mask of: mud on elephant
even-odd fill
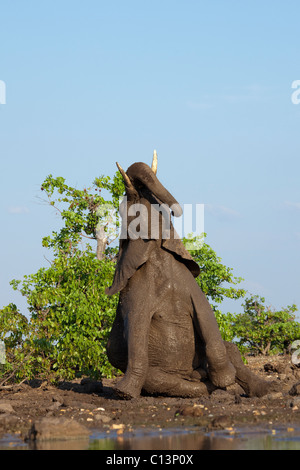
[[[116,386],[116,391],[119,396],[127,399],[138,397],[142,390],[148,394],[187,397],[196,397],[208,394],[217,388],[224,388],[236,382],[240,384],[249,396],[261,396],[269,391],[270,384],[254,375],[244,364],[236,345],[223,341],[211,306],[195,280],[200,273],[199,267],[192,258],[177,235],[171,222],[171,213],[177,217],[181,216],[182,210],[179,204],[160,182],[156,176],[157,166],[156,153],[151,167],[141,162],[132,164],[126,172],[117,164],[125,182],[126,196],[120,207],[122,222],[118,261],[116,267],[113,284],[107,291],[108,296],[120,292],[118,308],[107,347],[108,358],[112,365],[124,372],[124,376]]]

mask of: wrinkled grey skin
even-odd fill
[[[148,237],[134,239],[128,228],[134,218],[126,214],[132,204],[141,203],[147,207],[150,215],[151,204],[166,204],[171,207],[175,216],[180,216],[182,211],[177,202],[159,181],[150,167],[143,163],[135,163],[123,174],[127,198],[127,207],[121,207],[120,212],[123,220],[122,233],[128,239],[121,239],[118,261],[112,286],[107,291],[108,296],[120,292],[120,296],[116,316],[107,346],[108,358],[112,365],[124,372],[124,376],[118,383],[115,390],[120,397],[127,399],[138,397],[142,390],[148,394],[188,397],[196,397],[208,394],[216,388],[224,388],[238,381],[248,395],[261,396],[269,391],[269,383],[261,380],[249,371],[243,363],[239,352],[234,345],[223,341],[212,309],[195,279],[199,274],[199,268],[178,238],[174,238],[174,229],[171,225],[171,234],[167,232],[169,213],[159,214],[159,235],[157,239],[151,238],[151,219],[148,220]]]

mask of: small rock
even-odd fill
[[[79,423],[74,420],[63,418],[46,417],[38,420],[34,422],[31,428],[28,433],[27,440],[37,441],[54,440],[65,440],[74,439],[85,438],[89,436],[89,431],[86,427]]]
[[[265,364],[264,365],[264,371],[267,372],[276,372],[277,370],[275,366],[273,365],[275,364],[267,363]]]
[[[294,384],[292,388],[290,389],[289,394],[293,396],[299,396],[300,394],[300,382],[299,382],[295,384]]]
[[[203,416],[203,410],[201,406],[193,405],[195,406],[188,406],[184,407],[179,410],[179,414],[183,416],[189,416],[196,417]]]
[[[109,416],[104,414],[97,414],[94,416],[95,420],[100,421],[104,423],[107,423],[111,421],[113,419]]]
[[[292,399],[287,401],[287,406],[289,406],[293,408],[298,407],[300,406],[300,397],[297,396]]]
[[[232,426],[232,419],[230,416],[226,415],[222,415],[215,418],[214,419],[211,424],[214,429],[223,429],[228,428]]]
[[[9,402],[1,401],[0,404],[0,413],[5,413],[10,414],[15,412],[15,411],[12,406]]]

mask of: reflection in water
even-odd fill
[[[236,448],[232,439],[224,439],[223,437],[211,436],[202,432],[188,431],[182,431],[181,430],[163,430],[159,433],[157,432],[137,432],[130,435],[105,437],[101,439],[96,435],[92,437],[89,449],[116,450],[215,450],[213,449],[228,450]]]
[[[284,426],[275,429],[258,427],[254,428],[244,428],[213,431],[208,433],[196,428],[149,430],[137,430],[121,434],[113,430],[109,434],[96,432],[88,439],[84,439],[64,441],[46,441],[30,445],[12,436],[8,436],[0,440],[0,450],[8,449],[57,450],[110,450],[114,451],[123,450],[166,450],[170,451],[183,450],[191,450],[195,451],[204,450],[300,450],[300,428],[291,428]]]
[[[100,436],[96,434],[91,437],[89,449],[116,450],[206,450],[300,450],[300,429],[289,428],[285,427],[275,429],[263,428],[251,428],[217,431],[206,433],[194,429],[184,430],[163,430],[159,433],[140,431],[120,436],[116,435],[108,437],[104,435]]]
[[[82,439],[59,440],[53,440],[43,441],[31,443],[28,447],[31,450],[85,450],[89,448],[89,444],[90,442],[88,438],[80,438]]]

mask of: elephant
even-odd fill
[[[217,387],[223,389],[235,383],[240,384],[248,396],[262,396],[270,391],[270,383],[253,374],[243,362],[237,346],[223,340],[212,308],[196,281],[200,273],[199,267],[185,248],[171,222],[171,216],[180,217],[183,211],[176,200],[157,178],[157,156],[155,152],[151,167],[142,162],[133,163],[125,172],[117,162],[117,166],[123,178],[125,187],[125,197],[119,208],[122,221],[119,252],[112,285],[106,289],[107,295],[113,295],[119,292],[119,300],[115,318],[107,344],[107,354],[109,362],[124,374],[115,387],[116,394],[122,399],[131,399],[139,397],[143,393],[154,395],[185,397],[209,396]]]

